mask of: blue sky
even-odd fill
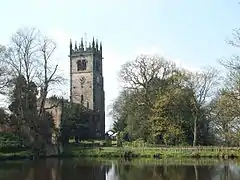
[[[0,35],[0,44],[7,44],[11,36],[18,28],[25,27],[35,27],[41,30],[42,33],[54,39],[57,43],[57,49],[55,56],[56,63],[60,64],[61,71],[68,77],[69,70],[68,65],[68,53],[69,39],[80,40],[86,31],[89,40],[94,36],[103,41],[104,68],[106,99],[106,111],[108,111],[108,106],[114,98],[118,95],[119,87],[117,79],[117,73],[121,65],[128,60],[134,59],[138,54],[145,53],[157,53],[165,56],[190,69],[197,68],[207,65],[218,66],[217,59],[224,57],[228,57],[233,53],[239,52],[225,43],[226,38],[231,37],[232,29],[239,27],[240,7],[237,0],[130,0],[89,0],[85,1],[81,0],[9,0],[1,2],[0,11],[0,20],[1,24]],[[111,123],[111,118],[107,117],[106,125],[108,129]],[[68,86],[65,86],[65,91],[68,96]]]

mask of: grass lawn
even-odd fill
[[[23,159],[28,158],[30,157],[30,153],[26,151],[19,151],[21,152],[10,153],[12,152],[6,153],[4,153],[0,152],[0,160],[6,160],[17,159],[15,160],[19,159]]]
[[[197,148],[189,147],[172,147],[168,148],[154,147],[85,147],[71,146],[71,145],[65,149],[65,153],[76,157],[103,157],[107,158],[116,157],[123,157],[132,158],[136,157],[149,158],[161,158],[161,159],[174,157],[177,158],[213,158],[225,158],[223,159],[232,158],[239,158],[240,156],[240,148],[233,148],[211,147],[195,147]]]
[[[126,144],[122,147],[116,147],[116,142],[112,142],[111,147],[104,147],[103,141],[99,141],[95,140],[96,141],[83,141],[79,144],[70,143],[68,146],[64,147],[64,152],[57,157],[79,157],[111,159],[112,158],[149,158],[154,159],[187,158],[219,158],[223,159],[238,158],[240,159],[240,147],[212,147],[210,146],[204,147],[150,147],[143,145],[138,146],[140,147],[134,147],[129,144]],[[6,152],[0,151],[0,160],[13,159],[17,159],[30,158],[31,154],[27,151],[13,152]]]

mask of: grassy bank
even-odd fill
[[[210,147],[199,147],[195,148],[189,147],[180,148],[174,147],[167,148],[153,147],[98,147],[84,147],[70,145],[70,146],[66,147],[63,154],[54,157],[60,157],[58,158],[67,157],[96,158],[110,159],[113,158],[139,158],[160,159],[164,159],[189,158],[187,159],[195,158],[214,159],[212,158],[219,159],[230,159],[235,158],[240,159],[240,148],[232,148]],[[29,159],[33,156],[27,151],[21,151],[17,152],[0,152],[0,160],[12,160],[25,159]]]
[[[26,151],[21,151],[19,152],[10,153],[12,152],[7,153],[4,153],[0,152],[0,160],[15,160],[26,159],[30,159],[31,157],[30,153]]]
[[[88,148],[73,146],[69,146],[65,151],[65,155],[69,156],[78,157],[88,157],[117,158],[117,157],[124,158],[155,158],[162,159],[175,157],[173,158],[221,158],[225,159],[234,158],[240,158],[240,148],[228,148],[212,147],[208,147],[188,148],[190,147],[182,148],[177,148],[173,147],[169,148],[163,148],[141,147],[137,148],[131,147],[123,147],[119,148],[115,147],[88,147]]]
[[[30,157],[30,155],[23,146],[23,141],[16,135],[10,133],[0,132],[0,160],[13,160],[28,158]]]
[[[192,165],[214,165],[219,164],[219,165],[223,164],[228,163],[240,164],[240,161],[237,159],[232,159],[234,160],[228,159],[229,160],[214,158],[201,158],[197,159],[191,158],[168,158],[164,159],[144,158],[137,158],[129,160],[125,160],[121,158],[107,158],[95,157],[91,158],[87,157],[85,158],[76,158],[66,159],[65,162],[69,162],[82,165],[91,164],[95,164],[103,165],[101,164],[108,165],[116,164],[133,165],[138,165],[136,166],[143,165]]]

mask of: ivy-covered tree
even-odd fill
[[[25,76],[19,75],[14,81],[15,86],[14,88],[10,100],[11,98],[11,103],[9,106],[9,110],[19,118],[22,122],[23,123],[29,119],[30,118],[28,118],[30,114],[36,115],[37,111],[37,93],[38,95],[37,87],[34,82],[30,82],[28,85],[24,77]]]
[[[51,143],[51,139],[53,126],[53,121],[51,115],[45,111],[41,116],[39,116],[37,106],[37,93],[38,95],[37,87],[34,82],[27,83],[25,77],[21,75],[14,80],[14,86],[10,100],[11,100],[11,104],[9,105],[9,109],[12,113],[10,117],[10,124],[17,134],[23,138],[25,143],[25,146],[32,147],[34,153],[42,150],[44,151],[47,144]]]

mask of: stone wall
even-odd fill
[[[46,99],[45,104],[45,108],[47,108],[47,110],[46,111],[50,113],[52,115],[55,127],[58,128],[60,128],[61,118],[62,111],[61,102],[60,104],[58,100],[56,100]]]
[[[77,68],[77,62],[83,58],[79,55],[80,56],[75,56],[71,58],[72,68],[71,73],[72,79],[71,77],[72,82],[71,83],[72,87],[71,88],[71,92],[72,102],[80,104],[81,102],[81,95],[83,95],[83,104],[86,108],[88,106],[89,109],[93,109],[93,56],[90,54],[85,54],[84,59],[86,59],[87,63],[86,68],[87,66],[87,69],[83,71],[78,71]],[[82,80],[81,82],[81,78],[84,78],[83,82]]]

